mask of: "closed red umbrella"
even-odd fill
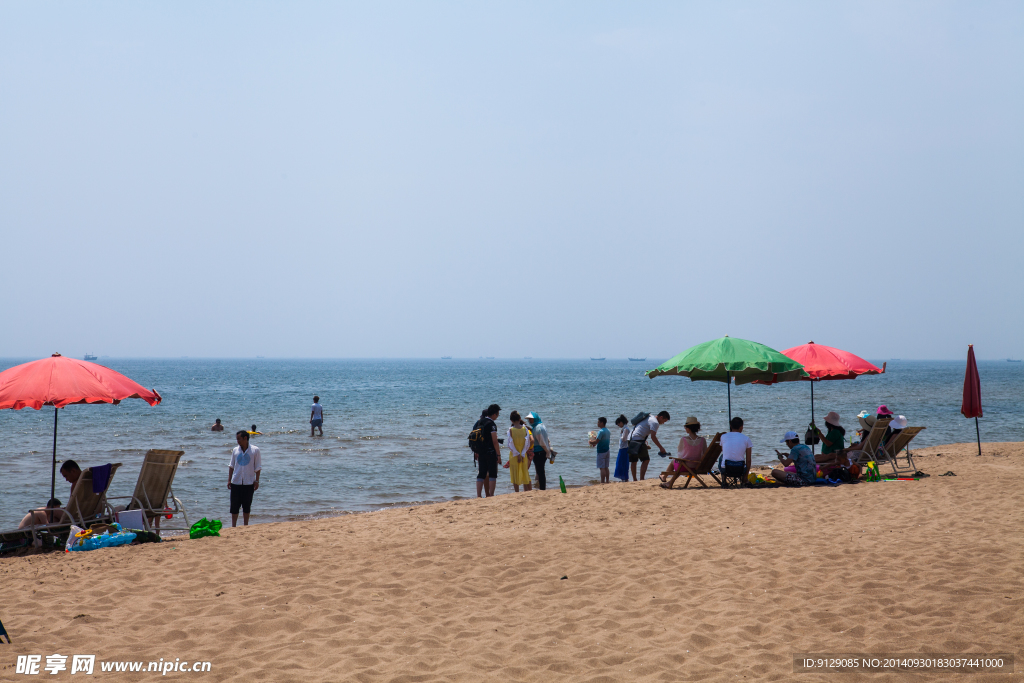
[[[969,345],[964,383],[961,413],[968,418],[974,418],[976,422],[976,431],[978,443],[978,455],[981,456],[980,433],[980,428],[978,424],[978,418],[983,416],[980,389],[980,379],[973,349],[973,345]]]
[[[782,354],[800,363],[804,368],[808,376],[800,379],[811,382],[811,401],[812,423],[814,419],[814,382],[824,380],[839,380],[854,379],[861,375],[870,375],[883,374],[885,370],[885,362],[881,369],[864,359],[849,352],[809,341],[807,344],[783,350]]]
[[[156,391],[147,389],[121,374],[97,364],[65,357],[55,353],[51,357],[12,367],[0,373],[0,409],[20,409],[30,407],[37,410],[46,405],[54,405],[54,440],[51,479],[51,499],[54,495],[56,462],[57,410],[67,405],[89,403],[108,403],[117,404],[125,398],[139,398],[152,405],[160,403],[162,398]]]

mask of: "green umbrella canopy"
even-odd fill
[[[679,375],[689,377],[691,381],[710,380],[728,383],[732,378],[737,385],[760,380],[771,382],[792,381],[808,377],[801,364],[765,345],[746,340],[725,336],[690,348],[645,374],[651,378],[661,375]]]

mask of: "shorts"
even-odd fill
[[[609,468],[610,460],[610,450],[605,452],[598,452],[596,456],[596,467],[599,469],[605,469]]]
[[[479,468],[477,481],[482,481],[488,479],[497,479],[498,461],[497,456],[492,453],[490,454],[482,454],[478,455],[478,462]]]
[[[646,441],[629,441],[629,459],[630,463],[642,462],[646,462],[650,460],[648,447]]]
[[[250,514],[254,491],[254,485],[232,484],[230,491],[230,514],[237,515],[240,507],[245,514]]]
[[[311,426],[315,428],[322,428],[323,420],[321,419],[314,419],[312,420],[311,421]]]

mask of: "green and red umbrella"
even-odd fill
[[[728,413],[731,422],[731,385],[734,381],[738,385],[758,381],[765,383],[800,380],[808,376],[802,364],[772,348],[756,342],[726,336],[689,348],[646,374],[651,378],[663,375],[675,375],[687,377],[692,381],[706,380],[724,382],[730,387],[727,391],[729,408]]]

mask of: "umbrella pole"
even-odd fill
[[[978,455],[980,456],[982,455],[981,451],[980,434],[980,428],[978,425],[978,419],[976,415],[975,419],[976,423],[976,429],[978,445]]]
[[[727,370],[727,386],[728,408],[728,417],[731,430],[731,377],[729,372]]]
[[[814,423],[814,394],[813,390],[814,384],[813,379],[810,383],[811,397],[811,422]],[[811,441],[812,451],[812,456],[815,452],[815,446],[813,438]]]
[[[56,462],[57,434],[58,409],[55,405],[54,412],[54,427],[53,450],[51,474],[51,499],[55,497],[55,484]]]

